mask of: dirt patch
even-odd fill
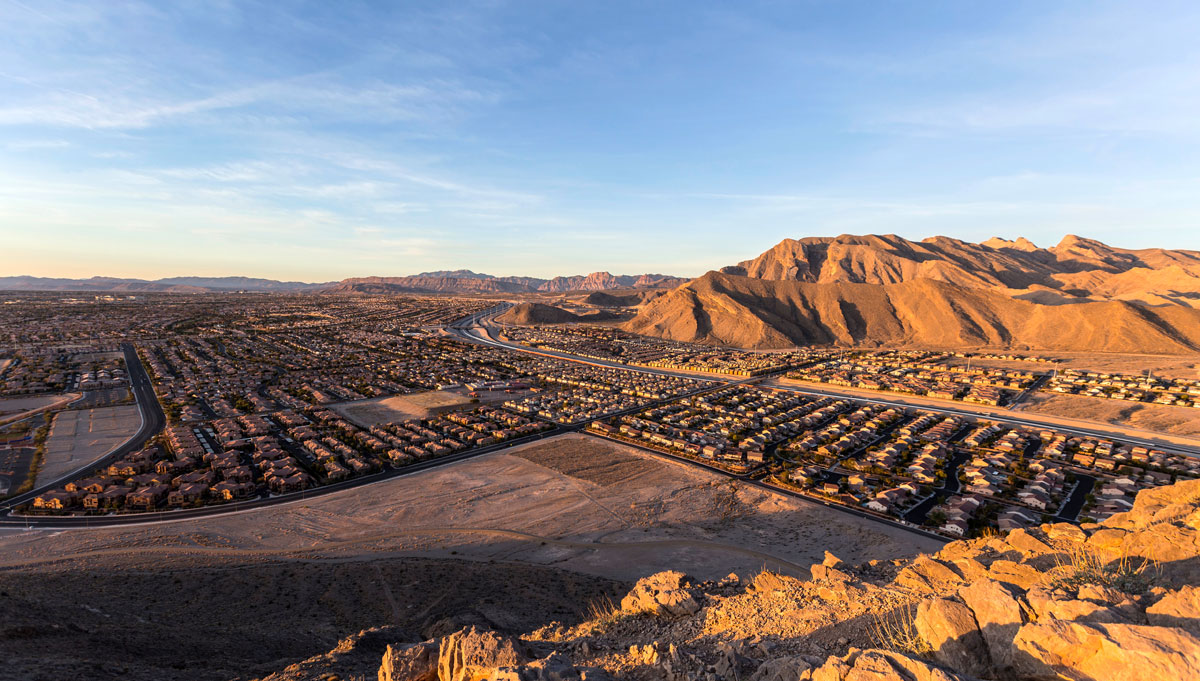
[[[0,679],[119,679],[126,681],[253,679],[334,647],[340,638],[369,627],[393,627],[381,644],[419,640],[472,624],[519,634],[554,621],[577,622],[590,602],[622,596],[629,584],[548,567],[444,559],[398,558],[359,562],[295,562],[260,564],[179,555],[134,563],[120,556],[0,574]],[[377,667],[382,646],[372,660]]]
[[[1030,397],[1023,410],[1029,412],[1096,421],[1183,436],[1200,436],[1200,409],[1165,405],[1149,404],[1084,396],[1040,393]]]
[[[140,422],[138,407],[133,405],[82,410],[71,410],[59,412],[55,416],[46,445],[46,456],[38,476],[39,481],[50,481],[103,456],[127,440],[137,432]]]
[[[40,408],[64,400],[64,395],[53,394],[51,395],[45,395],[0,399],[0,416],[28,411]]]
[[[424,419],[434,414],[453,410],[470,404],[471,400],[468,396],[452,391],[431,391],[427,392],[356,401],[329,405],[333,410],[349,420],[365,427],[386,423]]]
[[[603,486],[609,486],[621,483],[633,477],[659,468],[663,464],[626,453],[619,447],[595,438],[561,438],[538,447],[521,450],[514,455],[568,476]]]

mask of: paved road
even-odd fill
[[[166,420],[150,380],[132,344],[124,342],[121,346],[124,355],[131,387],[138,405],[142,423],[134,436],[105,456],[53,480],[45,481],[29,492],[6,500],[0,504],[0,514],[7,517],[15,507],[33,500],[39,495],[85,475],[98,467],[107,465],[138,450],[163,429]],[[11,523],[9,518],[0,516],[0,524],[25,524],[23,520]]]

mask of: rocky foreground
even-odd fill
[[[272,680],[377,678],[381,681],[585,681],[611,678],[779,681],[951,681],[961,679],[1059,679],[1103,681],[1200,679],[1200,570],[1200,480],[1141,492],[1132,511],[1097,525],[1058,524],[949,544],[936,554],[911,560],[848,566],[828,552],[806,580],[765,572],[745,581],[734,574],[721,581],[696,583],[676,571],[644,577],[618,604],[595,604],[592,618],[573,627],[554,623],[521,636],[469,627],[432,640],[405,641],[400,632],[384,629],[368,630],[344,641],[338,649],[267,677]]]

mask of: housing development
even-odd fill
[[[438,296],[149,295],[81,298],[39,294],[6,300],[4,329],[25,329],[5,339],[0,386],[19,417],[0,430],[8,488],[21,515],[80,517],[243,507],[375,480],[555,434],[577,430],[878,519],[952,537],[1052,522],[1094,522],[1130,508],[1137,491],[1200,475],[1200,459],[1133,440],[1030,422],[1028,414],[1004,410],[1039,391],[1190,406],[1200,387],[1188,381],[1055,369],[1054,358],[933,351],[807,349],[766,354],[645,338],[604,325],[519,327],[493,321],[506,305],[494,299]],[[82,417],[90,429],[139,409],[166,419],[136,445],[89,450],[76,424]],[[136,403],[125,360],[133,357],[152,388],[152,404]],[[138,424],[125,419],[122,432],[132,441]],[[897,402],[888,396],[920,396],[922,403]]]

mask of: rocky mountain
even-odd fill
[[[727,681],[929,681],[1014,680],[1126,681],[1200,678],[1200,495],[1200,479],[1140,492],[1131,511],[1097,524],[1046,524],[1001,535],[952,542],[933,555],[849,566],[831,553],[799,577],[764,571],[746,580],[733,573],[720,581],[698,582],[679,572],[667,571],[644,577],[617,603],[594,607],[592,617],[571,627],[554,621],[524,634],[503,633],[474,625],[427,639],[405,639],[392,628],[366,631],[345,640],[332,652],[302,661],[266,678],[272,681],[297,681],[364,676],[388,681],[601,681],[612,678]]]
[[[625,288],[656,288],[676,286],[687,280],[680,278],[657,274],[647,274],[632,276],[598,272],[587,275],[561,276],[547,280],[530,277],[497,277],[465,270],[429,272],[405,277],[371,277],[347,279],[325,288],[327,292],[350,293],[509,293],[591,291]]]
[[[648,288],[676,286],[685,282],[685,279],[658,274],[646,274],[634,276],[614,275],[607,272],[595,272],[590,274],[565,277],[556,277],[540,285],[537,290],[547,292],[592,291],[598,291],[622,288]]]
[[[324,288],[323,292],[332,293],[386,294],[391,293],[480,293],[486,294],[505,293],[521,293],[533,290],[531,282],[520,279],[513,280],[508,278],[473,276],[469,277],[417,275],[402,277],[367,277],[346,279]],[[538,283],[542,280],[532,280]]]
[[[1027,240],[992,239],[979,245],[938,236],[917,243],[892,235],[785,240],[759,256],[690,281],[647,304],[626,326],[630,331],[669,339],[756,348],[776,348],[814,344],[861,345],[917,345],[950,348],[988,346],[1030,350],[1061,350],[1179,354],[1200,351],[1200,252],[1116,249],[1086,238],[1068,237],[1055,247],[1042,250]]]
[[[1123,300],[1154,305],[1200,306],[1200,251],[1152,249],[1132,250],[1115,248],[1090,239],[1067,235],[1056,247],[1039,248],[1024,238],[1013,241],[996,238],[977,244],[944,237],[934,237],[915,242],[894,235],[842,236],[830,238],[814,237],[797,240],[787,239],[755,258],[722,269],[724,273],[760,279],[828,283],[896,284],[917,279],[930,279],[966,287],[998,290],[1012,297],[1035,297],[1041,302],[1085,302],[1089,300]]]
[[[916,345],[938,347],[994,346],[1011,348],[1176,354],[1200,350],[1200,310],[1178,306],[1152,307],[1116,300],[1064,305],[1045,305],[1010,297],[986,288],[971,288],[938,280],[917,278],[892,284],[832,283],[755,279],[711,272],[649,302],[625,327],[633,332],[675,340],[755,348],[779,348],[813,344],[862,345]]]

